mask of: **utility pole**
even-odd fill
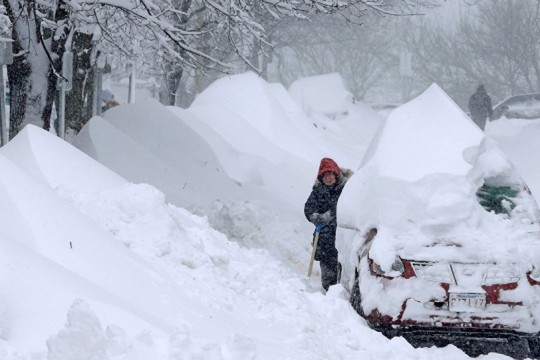
[[[404,103],[408,100],[410,87],[410,83],[412,79],[413,72],[412,71],[412,54],[408,51],[403,51],[400,55],[400,72],[402,83],[402,103]]]
[[[10,42],[1,42],[0,45],[0,138],[1,146],[5,145],[9,140],[9,124],[8,117],[6,113],[5,88],[4,83],[4,65],[12,64],[13,60],[12,43]]]
[[[94,99],[92,115],[94,116],[98,115],[98,116],[102,114],[102,91],[103,77],[104,69],[106,65],[106,56],[100,56],[97,61],[95,72],[94,93]]]
[[[135,102],[135,83],[136,79],[135,74],[135,64],[131,61],[128,65],[128,72],[130,72],[129,79],[129,83],[128,102],[130,104]]]
[[[70,50],[66,50],[63,55],[62,64],[62,76],[59,80],[59,132],[58,136],[62,139],[66,138],[65,137],[65,92],[72,90],[73,70],[73,54]]]

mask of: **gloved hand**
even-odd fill
[[[320,233],[321,231],[326,225],[322,224],[318,224],[320,225],[316,225],[315,232]]]
[[[329,210],[323,214],[315,213],[310,216],[310,221],[315,224],[321,224],[326,225],[330,224],[330,223],[332,219],[332,212],[333,211]]]
[[[324,213],[319,216],[319,224],[326,224],[324,225],[330,224],[330,223],[332,220],[332,212],[333,211],[329,210],[328,211]]]

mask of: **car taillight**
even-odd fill
[[[398,256],[395,260],[391,267],[390,272],[384,272],[380,266],[373,260],[369,258],[370,270],[373,275],[389,278],[393,278],[398,277],[403,275],[405,271],[404,265],[402,261]]]
[[[536,268],[533,268],[533,270],[527,273],[527,277],[528,281],[531,285],[540,285],[540,269]]]
[[[486,271],[484,278],[483,285],[489,286],[493,285],[510,284],[517,283],[520,279],[519,273],[515,270],[511,268],[506,268],[508,269],[504,269],[490,270]]]
[[[421,261],[411,261],[410,263],[413,269],[415,276],[421,279],[440,283],[455,284],[454,278],[452,274],[452,270],[449,264],[444,263]]]

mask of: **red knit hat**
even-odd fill
[[[341,172],[340,168],[336,162],[333,159],[329,158],[323,158],[320,163],[320,164],[317,177],[321,177],[324,174],[329,172],[334,173],[338,178]]]

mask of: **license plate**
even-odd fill
[[[484,309],[486,305],[486,295],[481,293],[449,293],[449,310],[456,312],[471,312],[480,311]]]

